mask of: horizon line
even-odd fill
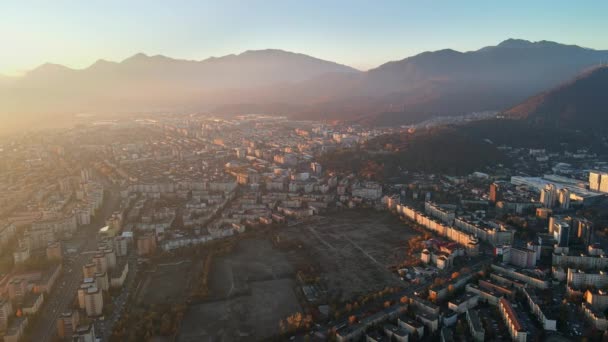
[[[119,61],[103,58],[99,58],[93,62],[84,67],[74,67],[64,64],[49,61],[38,65],[30,69],[17,71],[13,73],[0,72],[0,77],[11,79],[18,79],[23,77],[30,72],[47,65],[57,66],[74,71],[84,71],[101,62],[120,64],[131,59],[141,56],[148,58],[164,58],[176,61],[197,63],[234,56],[239,56],[248,52],[276,51],[309,57],[320,60],[345,66],[360,72],[367,72],[388,63],[396,62],[417,56],[421,54],[450,50],[462,53],[474,52],[489,47],[495,47],[507,41],[518,41],[527,42],[533,44],[544,43],[554,43],[566,46],[574,46],[590,50],[603,51],[599,49],[585,47],[575,44],[562,43],[548,40],[541,40],[535,41],[519,38],[507,38],[494,45],[488,45],[482,46],[474,50],[458,50],[448,47],[440,49],[421,51],[398,59],[388,60],[380,64],[373,67],[365,68],[354,66],[344,63],[311,55],[306,53],[288,50],[280,48],[248,49],[237,53],[231,53],[217,56],[211,55],[201,59],[193,59],[174,57],[163,54],[150,54],[140,51],[126,57]]]

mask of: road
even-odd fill
[[[114,211],[119,209],[120,201],[119,191],[113,190],[105,193],[104,203],[99,214],[94,217],[90,225],[80,227],[75,235],[67,244],[77,248],[77,253],[74,255],[66,255],[63,262],[63,272],[57,280],[54,289],[45,298],[45,303],[40,312],[37,320],[37,324],[33,328],[31,336],[32,341],[46,342],[51,341],[57,332],[56,325],[57,320],[63,312],[71,311],[72,306],[77,294],[77,290],[82,282],[82,268],[86,263],[90,261],[91,256],[88,252],[93,251],[97,249],[97,233],[105,224],[106,219],[109,218]]]
[[[112,310],[111,314],[106,316],[105,321],[99,322],[98,320],[96,327],[96,332],[102,332],[101,337],[99,333],[97,333],[97,337],[104,341],[108,341],[114,326],[121,316],[124,311],[124,308],[128,298],[129,293],[134,286],[137,275],[137,256],[135,250],[131,249],[129,252],[129,272],[121,290],[120,294],[112,299],[115,308]]]

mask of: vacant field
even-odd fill
[[[189,293],[188,288],[193,274],[196,274],[195,264],[189,260],[175,262],[158,265],[155,271],[148,273],[142,284],[142,287],[139,293],[137,304],[171,304],[177,302],[183,302]]]
[[[255,239],[247,239],[239,242],[231,254],[214,259],[210,281],[211,298],[208,302],[191,306],[185,316],[178,341],[205,341],[262,340],[279,332],[279,321],[301,309],[294,292],[294,271],[284,253],[273,248],[269,240]]]
[[[342,301],[351,299],[356,295],[379,291],[386,287],[405,286],[388,268],[404,259],[408,238],[418,234],[390,214],[371,211],[347,211],[315,221],[282,229],[278,232],[281,243],[281,249],[274,248],[269,236],[240,240],[231,253],[214,259],[209,280],[210,294],[208,301],[191,306],[186,313],[178,339],[183,342],[204,341],[252,341],[262,340],[279,333],[279,321],[294,313],[303,311],[294,292],[296,287],[295,274],[300,269],[315,270],[332,300]]]
[[[272,245],[269,240],[255,239],[247,239],[239,242],[237,246],[230,255],[216,257],[213,262],[212,271],[210,278],[210,286],[211,298],[218,299],[249,293],[251,290],[251,284],[256,282],[288,278],[292,279],[294,275],[294,269],[282,252],[273,249]]]
[[[404,286],[396,275],[389,271],[388,267],[402,261],[405,254],[408,239],[418,234],[392,215],[371,211],[346,211],[323,219],[316,223],[309,223],[288,228],[282,234],[287,238],[296,239],[306,246],[307,252],[307,257],[320,268],[322,281],[328,290],[330,297],[340,300],[348,300],[357,295],[379,290],[387,286]]]

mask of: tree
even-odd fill
[[[166,313],[164,313],[161,318],[160,333],[160,335],[167,336],[171,335],[171,317]]]

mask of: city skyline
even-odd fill
[[[379,6],[362,2],[335,2],[330,5],[292,2],[251,2],[246,6],[232,2],[217,4],[188,2],[177,8],[167,3],[134,1],[124,4],[112,1],[95,5],[64,1],[57,3],[35,2],[37,11],[16,2],[3,3],[0,8],[7,17],[0,25],[0,39],[5,47],[0,62],[0,75],[17,76],[45,63],[54,63],[77,69],[85,68],[100,59],[120,61],[139,52],[151,55],[160,54],[174,58],[197,60],[239,53],[247,50],[278,49],[301,53],[351,66],[361,70],[368,70],[389,61],[402,59],[422,52],[449,48],[460,51],[469,51],[492,45],[509,38],[516,38],[534,41],[547,40],[602,50],[608,47],[600,38],[608,29],[601,15],[608,7],[605,3],[591,1],[585,6],[564,2],[550,3],[542,1],[532,4],[516,2],[506,6],[473,1],[462,4],[445,4],[441,6],[412,2],[387,2]]]

